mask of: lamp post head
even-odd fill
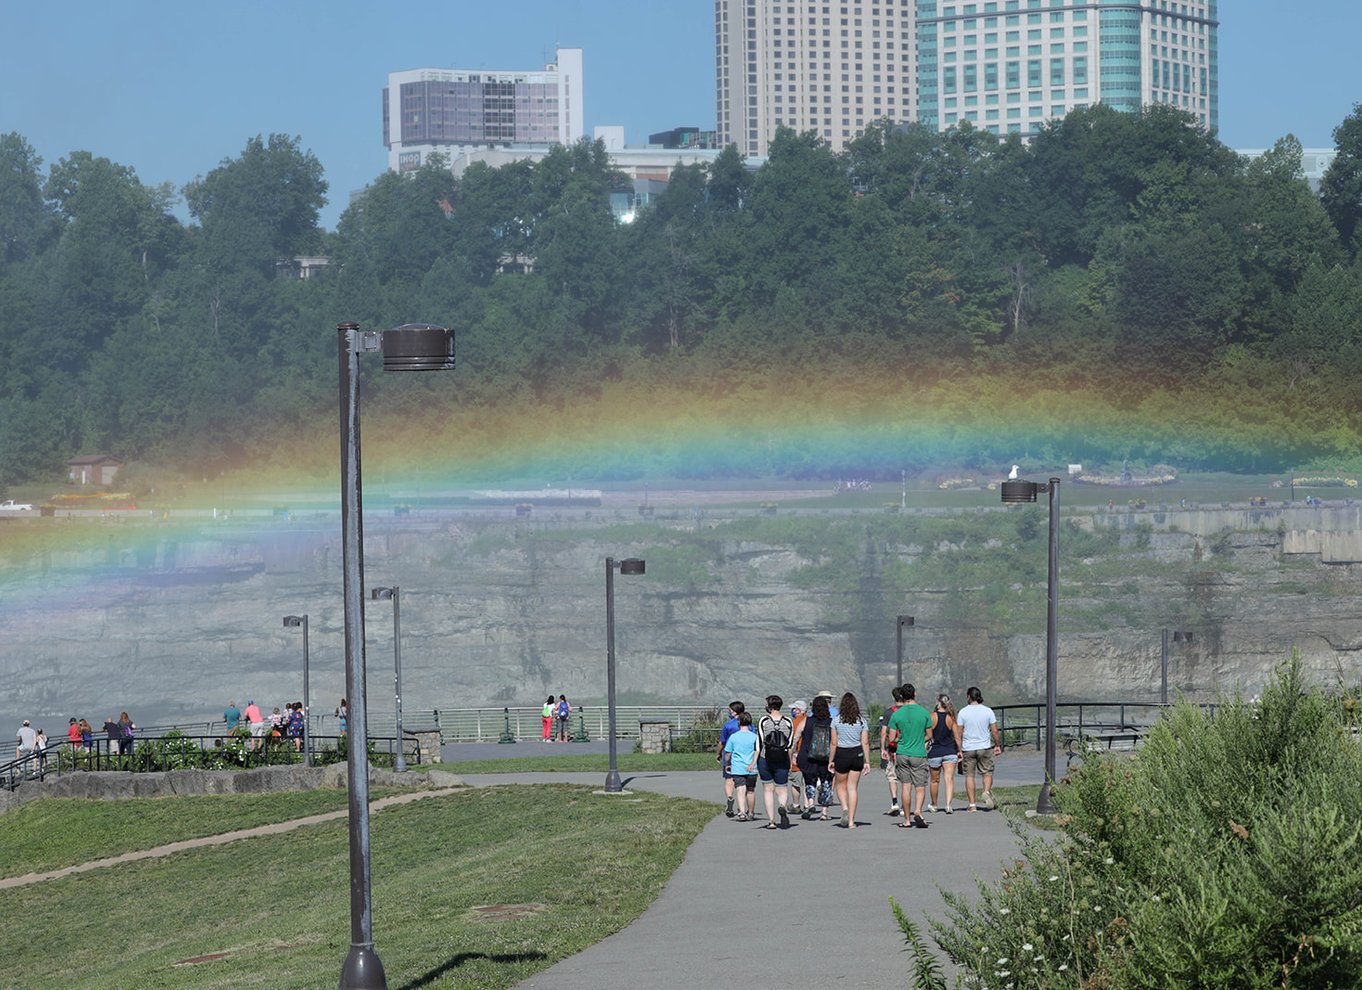
[[[400,590],[396,587],[376,587],[371,589],[371,600],[388,600],[396,598]]]
[[[1189,631],[1178,630],[1173,632],[1173,638],[1174,642],[1192,642],[1194,638],[1193,632]]]
[[[619,561],[617,565],[619,572],[623,575],[640,575],[645,573],[645,562],[643,559],[632,558]]]
[[[446,327],[424,324],[406,324],[381,332],[384,370],[392,371],[452,370],[455,366],[455,336],[453,330]]]
[[[305,624],[307,620],[307,615],[300,616],[291,615],[283,617],[283,627],[299,627]]]
[[[913,627],[915,623],[914,616],[908,615],[899,615],[897,618],[897,623],[900,628],[909,627]]]
[[[1000,487],[1001,501],[1006,504],[1023,503],[1032,503],[1036,501],[1040,492],[1045,490],[1045,485],[1038,483],[1022,480],[1006,480],[1001,483]]]

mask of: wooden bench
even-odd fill
[[[1117,748],[1117,744],[1129,743],[1129,748],[1135,748],[1142,739],[1143,733],[1141,727],[1126,725],[1086,727],[1082,733],[1065,734],[1060,737],[1065,751],[1067,768],[1072,769],[1076,763],[1080,765],[1086,756],[1093,752],[1108,751]],[[1119,748],[1128,748],[1122,744]]]

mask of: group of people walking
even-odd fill
[[[834,802],[843,809],[836,826],[855,829],[860,780],[871,771],[870,726],[855,694],[846,691],[834,707],[832,692],[820,691],[810,703],[797,699],[784,714],[784,698],[771,694],[756,721],[741,700],[730,703],[715,755],[722,766],[727,816],[739,821],[756,821],[756,782],[762,781],[766,829],[788,828],[792,812],[807,820],[827,821]],[[930,709],[919,703],[912,683],[892,688],[893,704],[887,709],[879,727],[879,764],[887,779],[891,797],[890,815],[901,818],[899,828],[929,828],[923,813],[954,813],[956,767],[965,775],[967,812],[977,811],[979,801],[991,809],[994,757],[1003,752],[996,718],[977,687],[967,689],[967,705],[957,713],[948,693],[938,694]],[[982,777],[982,793],[976,801],[976,777]]]

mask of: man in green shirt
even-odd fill
[[[895,768],[899,782],[905,819],[898,827],[928,828],[928,823],[920,816],[925,801],[929,776],[927,756],[927,738],[930,732],[931,716],[927,709],[915,702],[915,686],[906,683],[901,690],[903,702],[893,715],[888,724],[890,745],[896,746]],[[911,805],[909,799],[909,785],[912,789]]]

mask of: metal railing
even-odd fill
[[[1056,731],[1059,738],[1124,734],[1137,737],[1149,731],[1164,711],[1174,706],[1152,703],[1082,701],[1056,704]],[[1036,751],[1043,747],[1046,724],[1046,706],[1042,703],[993,706],[1005,747],[1022,745],[1033,739]],[[1197,705],[1212,718],[1217,706],[1211,702]]]
[[[444,742],[498,742],[507,734],[516,741],[535,740],[542,737],[542,707],[507,707],[439,709],[414,714],[404,710],[404,727],[419,726],[424,722],[441,731]],[[638,738],[640,721],[666,720],[674,729],[686,730],[697,724],[711,724],[724,709],[713,706],[616,705],[616,730],[618,739]],[[569,722],[570,738],[606,739],[608,731],[608,709],[603,705],[573,706]],[[371,709],[369,726],[385,725],[384,716],[375,717]]]
[[[222,732],[192,735],[173,730],[164,735],[151,736],[143,734],[132,740],[93,739],[89,746],[71,744],[51,745],[42,753],[32,753],[0,765],[0,787],[12,790],[27,781],[77,772],[125,771],[134,772],[162,772],[175,769],[250,768],[271,765],[302,764],[303,756],[289,737],[268,737],[225,736]],[[335,762],[344,737],[313,735],[314,758],[321,756],[321,762]],[[393,759],[397,746],[396,736],[368,736],[372,753]],[[421,764],[421,751],[413,735],[405,732],[403,752],[410,763]]]

